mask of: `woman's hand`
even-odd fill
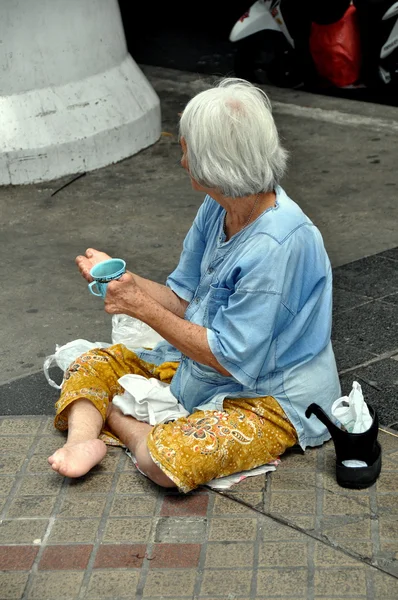
[[[93,266],[103,261],[107,260],[111,258],[108,254],[99,251],[92,248],[88,248],[85,253],[85,257],[80,255],[76,257],[75,261],[77,265],[82,276],[89,282],[93,280],[90,275],[90,271]]]
[[[130,272],[126,272],[121,278],[112,281],[108,283],[106,296],[104,302],[106,312],[110,314],[126,314],[137,318],[141,312],[142,308],[145,304],[146,293],[138,286]]]

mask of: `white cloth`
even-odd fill
[[[190,415],[186,410],[171,393],[169,385],[154,378],[147,379],[139,375],[129,374],[120,378],[118,382],[125,390],[124,394],[120,395],[116,395],[113,399],[113,404],[121,409],[123,414],[132,416],[138,420],[154,425],[166,422]]]

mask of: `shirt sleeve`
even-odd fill
[[[282,298],[282,285],[285,275],[287,259],[280,253],[272,254],[265,259],[258,261],[248,268],[231,293],[226,304],[221,306],[217,311],[211,325],[207,330],[207,338],[211,350],[218,361],[237,381],[250,388],[254,388],[260,374],[264,375],[264,365],[266,361],[269,365],[269,372],[275,368],[276,357],[271,355],[272,342],[278,336],[278,331],[294,317],[284,304]]]
[[[199,284],[201,273],[201,264],[205,247],[205,224],[207,209],[207,196],[204,202],[199,209],[194,221],[183,242],[183,248],[178,265],[174,271],[167,278],[166,285],[174,291],[179,297],[190,303]]]

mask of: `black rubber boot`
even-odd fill
[[[371,427],[366,431],[362,433],[350,433],[339,428],[332,422],[321,407],[314,403],[307,408],[305,415],[308,419],[314,413],[318,418],[328,429],[332,437],[334,443],[336,454],[336,478],[339,485],[346,488],[361,489],[369,487],[375,483],[381,471],[381,446],[377,440],[378,430],[378,416],[376,412],[372,407],[368,406],[370,414],[373,419]],[[365,461],[368,466],[364,467],[348,467],[342,464],[344,460],[355,460]]]

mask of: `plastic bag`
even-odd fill
[[[369,429],[373,421],[363,397],[362,389],[359,383],[354,380],[349,397],[345,396],[338,399],[334,402],[331,408],[332,414],[349,433],[363,433]]]
[[[61,346],[56,345],[56,350],[54,354],[46,357],[43,367],[45,376],[49,384],[56,389],[61,389],[62,385],[59,385],[50,378],[49,371],[50,367],[56,365],[64,372],[79,356],[88,351],[95,348],[105,348],[111,346],[108,343],[92,342],[82,339],[78,339]]]
[[[134,350],[138,348],[148,348],[152,349],[158,342],[163,341],[163,338],[147,324],[135,318],[122,314],[113,315],[112,322],[112,340],[113,344],[123,343],[129,350]]]
[[[338,87],[342,87],[354,84],[360,78],[361,58],[360,35],[357,20],[356,7],[350,6],[340,20],[331,24],[324,24],[312,23],[310,38],[310,51],[319,75]]]
[[[130,316],[119,314],[112,317],[112,344],[123,343],[130,350],[134,350],[141,347],[151,348],[164,339],[150,327],[141,321]],[[57,344],[55,353],[46,357],[43,367],[45,376],[49,384],[56,389],[61,389],[62,385],[59,385],[50,378],[49,370],[52,366],[56,365],[64,372],[77,357],[95,348],[108,348],[111,344],[102,342],[92,342],[82,339],[78,339],[61,346]]]

